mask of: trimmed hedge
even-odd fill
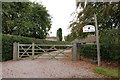
[[[41,39],[30,38],[28,37],[24,37],[12,35],[2,34],[2,61],[4,61],[11,60],[13,57],[13,43],[16,42],[22,43],[25,44],[32,44],[32,42],[36,43],[37,44],[71,44],[69,42],[61,41],[49,41]]]
[[[83,46],[78,49],[78,54],[79,54],[84,57],[87,58],[91,59],[95,59],[97,55],[95,54],[97,53],[96,49],[96,45],[92,45],[84,44],[85,45],[81,45]]]
[[[103,30],[105,31],[101,32],[100,39],[100,46],[101,58],[102,60],[111,61],[120,61],[120,29],[114,29],[112,30]],[[85,46],[84,44],[80,50],[80,55],[81,55],[88,58],[93,58],[97,57],[97,51],[96,53],[97,49],[96,51],[97,46],[95,45],[90,45],[86,44]]]
[[[101,45],[100,48],[101,60],[108,61],[120,61],[120,46],[116,45],[109,46],[103,45]],[[92,45],[88,44],[90,45],[87,44],[85,45],[83,45],[80,49],[79,54],[84,57],[92,59],[96,59],[97,57],[97,48],[96,50],[97,46],[96,45]]]

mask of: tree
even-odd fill
[[[60,27],[57,31],[57,36],[59,41],[62,41],[62,29]]]
[[[119,51],[120,45],[119,47],[120,40],[119,42],[120,22],[120,2],[88,2],[88,3],[84,9],[83,6],[84,8],[84,3],[78,3],[81,4],[81,7],[83,10],[77,14],[77,16],[76,20],[72,22],[70,26],[71,30],[72,33],[76,35],[74,36],[78,36],[82,35],[82,30],[83,26],[90,24],[93,25],[95,24],[94,16],[94,12],[97,16],[98,28],[100,32],[100,40],[101,46],[100,50],[101,48],[101,53],[104,53],[100,55],[104,58],[108,58],[108,56],[117,61],[120,57]]]
[[[7,34],[18,35],[28,37],[33,37],[43,39],[48,35],[48,31],[50,30],[51,26],[51,17],[48,13],[48,12],[45,7],[41,4],[29,2],[6,2],[4,3],[3,1],[2,6],[2,10],[3,8],[2,15],[3,21],[2,28],[3,26],[2,31],[3,34]]]
[[[82,29],[83,27],[84,26],[89,24],[92,25],[96,24],[94,22],[94,18],[93,14],[95,13],[97,14],[98,22],[98,26],[100,31],[107,29],[109,29],[120,28],[120,13],[119,15],[120,11],[120,2],[111,2],[113,3],[105,2],[88,2],[88,3],[85,8],[82,7],[84,7],[84,3],[82,2],[78,4],[81,4],[81,7],[83,10],[78,13],[75,21],[71,21],[73,22],[70,24],[71,31],[73,35],[74,34],[75,37],[77,37],[81,35],[81,34],[83,35]],[[89,32],[88,34],[90,34]]]
[[[65,37],[65,41],[66,41],[70,42],[74,40],[73,36],[71,35],[73,34],[69,34]]]

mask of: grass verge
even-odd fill
[[[94,70],[94,72],[105,75],[106,76],[108,76],[114,78],[120,78],[120,74],[119,76],[120,72],[117,70],[116,70],[105,68],[99,67],[95,67]]]

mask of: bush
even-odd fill
[[[32,42],[36,43],[37,44],[70,44],[70,43],[62,41],[50,41],[39,39],[24,37],[12,35],[2,34],[2,61],[5,61],[13,59],[13,43],[16,42],[22,43],[25,44],[32,44]]]
[[[120,29],[113,29],[111,30],[104,30],[100,35],[100,41],[102,45],[101,47],[101,51],[102,55],[100,55],[104,57],[103,60],[104,58],[110,61],[112,60],[115,61],[120,61]]]
[[[120,53],[119,55],[120,51],[120,46],[116,46],[116,45],[111,46],[101,45],[100,48],[101,60],[108,61],[120,61]],[[88,44],[90,45],[87,44],[85,45],[84,45],[81,47],[79,52],[80,56],[81,56],[92,59],[96,59],[97,57],[97,46],[96,45],[92,45]]]
[[[116,29],[114,30],[107,30],[102,33],[100,37],[100,43],[101,41],[100,46],[101,58],[102,60],[111,61],[118,61],[119,63],[120,59],[120,32],[119,34],[120,30],[119,28],[118,30]],[[97,49],[96,51],[97,46],[95,45],[85,44],[87,45],[83,45],[80,49],[80,55],[81,55],[88,58],[93,58],[97,57],[97,51],[96,53]]]
[[[92,59],[95,59],[97,55],[96,54],[96,45],[92,45],[84,44],[86,45],[81,45],[83,46],[79,49],[78,50],[80,51],[78,51],[80,55],[81,56]]]

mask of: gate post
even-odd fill
[[[13,45],[13,60],[18,60],[18,43],[14,42]]]
[[[19,46],[19,41],[17,45],[18,53],[17,51],[18,59],[19,60],[20,59],[20,55]]]
[[[34,59],[34,53],[35,45],[36,44],[32,43],[32,59]]]
[[[78,60],[77,57],[77,43],[73,43],[72,54],[72,59],[73,61],[77,61]]]

